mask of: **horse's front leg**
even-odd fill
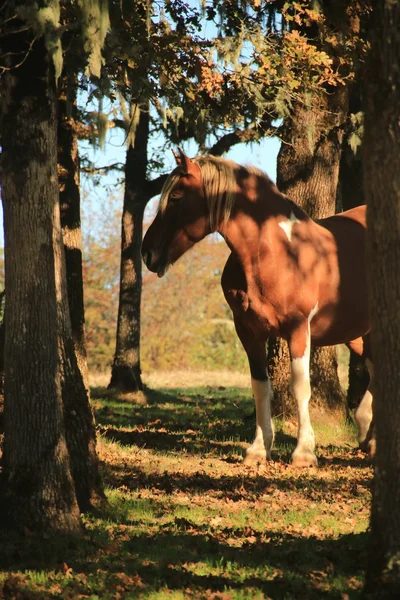
[[[298,428],[297,445],[292,455],[292,464],[297,467],[302,467],[317,466],[318,462],[314,452],[315,446],[315,438],[309,414],[309,401],[311,396],[310,375],[310,351],[311,345],[309,324],[308,322],[294,332],[288,342],[291,359],[291,390],[297,403],[298,421]]]
[[[271,416],[271,400],[272,392],[271,383],[268,377],[264,376],[262,380],[258,370],[254,363],[250,362],[251,378],[252,389],[255,402],[256,416],[255,438],[253,442],[247,449],[244,464],[249,465],[255,464],[259,462],[265,462],[271,459],[271,454],[274,438],[274,431],[273,422]],[[255,370],[257,376],[252,376]]]
[[[254,342],[254,337],[236,323],[236,328],[240,339],[247,354],[250,368],[252,389],[255,402],[256,418],[255,435],[253,443],[247,449],[244,464],[251,465],[266,461],[271,459],[271,451],[274,439],[274,430],[271,415],[271,400],[272,392],[271,383],[268,377],[266,348],[264,340]]]

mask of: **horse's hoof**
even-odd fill
[[[267,454],[265,450],[261,451],[257,451],[247,452],[245,458],[244,456],[243,464],[247,466],[256,466],[259,464],[266,464],[267,460],[271,459],[269,458],[271,457],[267,457]]]
[[[311,452],[302,452],[296,453],[296,452],[292,454],[292,458],[291,465],[297,468],[312,467],[318,467],[318,461],[315,455]]]
[[[375,438],[373,438],[359,443],[359,446],[360,450],[369,456],[369,458],[373,459],[375,455],[376,451],[376,442]]]

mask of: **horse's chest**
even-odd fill
[[[242,266],[235,256],[231,255],[226,265],[221,282],[225,297],[233,313],[236,322],[240,322],[247,327],[254,331],[267,333],[276,328],[277,324],[276,314],[271,299],[270,289],[261,289],[256,277],[246,277]]]
[[[270,334],[277,328],[277,323],[276,314],[269,302],[263,301],[261,303],[259,294],[239,289],[224,289],[226,299],[233,313],[235,320],[241,323],[258,334],[263,333]]]
[[[225,289],[224,291],[226,299],[232,311],[235,316],[242,316],[249,311],[251,304],[249,296],[245,291],[238,289]]]

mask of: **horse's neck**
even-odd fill
[[[272,252],[275,241],[282,238],[282,230],[287,231],[295,220],[308,220],[307,215],[296,205],[279,192],[276,187],[271,184],[271,189],[267,189],[265,194],[261,198],[253,199],[244,194],[239,196],[229,220],[221,226],[220,231],[229,247],[244,265],[249,261],[254,261],[254,255],[259,253],[261,247],[264,254],[268,252],[269,246]]]

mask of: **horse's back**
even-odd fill
[[[346,332],[350,336],[358,337],[366,334],[369,330],[368,297],[366,269],[366,252],[365,248],[366,234],[366,207],[363,205],[324,219],[317,220],[318,224],[331,233],[335,241],[335,250],[337,267],[339,275],[339,282],[337,293],[335,310],[334,329],[338,332]],[[320,340],[315,340],[317,344],[325,345],[327,339],[323,334]],[[341,334],[341,342],[346,342],[352,339]]]
[[[354,223],[361,225],[363,229],[366,229],[366,205],[361,205],[348,210],[323,219],[315,220],[318,224],[330,230],[337,225],[342,226],[345,222],[344,220],[348,221],[349,224]]]

